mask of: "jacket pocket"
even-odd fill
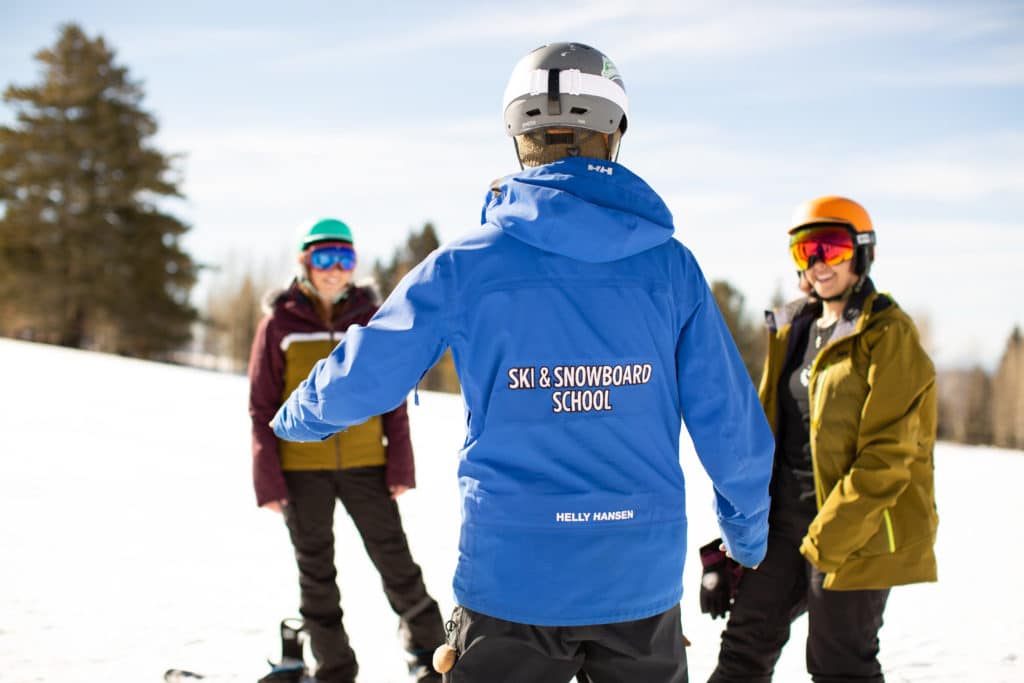
[[[893,526],[891,513],[889,509],[884,509],[880,518],[877,529],[862,547],[855,551],[851,556],[860,558],[891,554],[896,551],[896,537]]]

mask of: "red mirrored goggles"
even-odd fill
[[[798,270],[803,271],[812,266],[816,261],[820,261],[832,267],[853,258],[855,254],[856,246],[852,231],[842,226],[822,226],[801,230],[792,235],[790,241],[790,251]]]
[[[312,247],[307,257],[307,262],[310,267],[317,270],[328,271],[338,267],[345,271],[350,271],[354,269],[356,264],[356,255],[354,250],[350,245],[340,244],[327,244]]]

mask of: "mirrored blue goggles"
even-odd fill
[[[308,257],[308,262],[311,267],[318,270],[331,270],[339,266],[343,270],[348,271],[353,270],[356,264],[356,257],[354,249],[349,246],[331,245],[315,248],[311,251]]]

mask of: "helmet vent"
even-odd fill
[[[527,116],[533,117],[541,114],[541,110],[539,108],[534,108],[525,112]]]
[[[577,107],[573,107],[569,110],[571,114],[581,115],[585,114],[589,111],[587,108]]]

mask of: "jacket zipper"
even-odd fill
[[[883,512],[883,517],[885,524],[887,533],[889,552],[894,554],[896,551],[896,547],[893,527],[890,510],[886,508]]]
[[[814,377],[814,381],[811,385],[814,389],[813,395],[808,397],[813,399],[811,418],[811,434],[809,435],[811,448],[812,469],[815,486],[816,499],[819,511],[824,503],[824,492],[818,468],[816,452],[814,445],[816,433],[820,425],[823,399],[822,386],[829,367],[827,363],[822,366],[819,373],[818,368],[819,364],[832,347],[843,340],[831,340],[820,351],[812,364],[811,372]]]
[[[340,442],[340,432],[333,437],[336,455],[336,470],[342,470],[342,456]],[[346,319],[352,319],[373,307],[374,303],[369,303],[345,312]],[[335,342],[335,333],[333,313],[333,308],[332,306],[331,319],[327,324],[332,346]]]
[[[828,368],[827,366],[815,377],[814,388],[814,400],[811,421],[812,432],[810,440],[811,442],[811,451],[812,469],[814,481],[817,504],[819,511],[823,506],[824,500],[823,487],[820,476],[817,460],[814,437],[820,425],[823,397],[822,384]]]
[[[811,418],[812,430],[816,433],[820,426],[822,408],[824,392],[822,390],[824,378],[828,370],[827,363],[816,376],[813,384],[814,388],[814,396],[813,409]],[[823,505],[823,489],[820,478],[814,446],[814,439],[812,434],[811,441],[812,468],[815,486],[816,498],[819,511]],[[895,538],[890,510],[886,508],[883,512],[883,518],[886,528],[889,552],[894,554],[896,550]]]

